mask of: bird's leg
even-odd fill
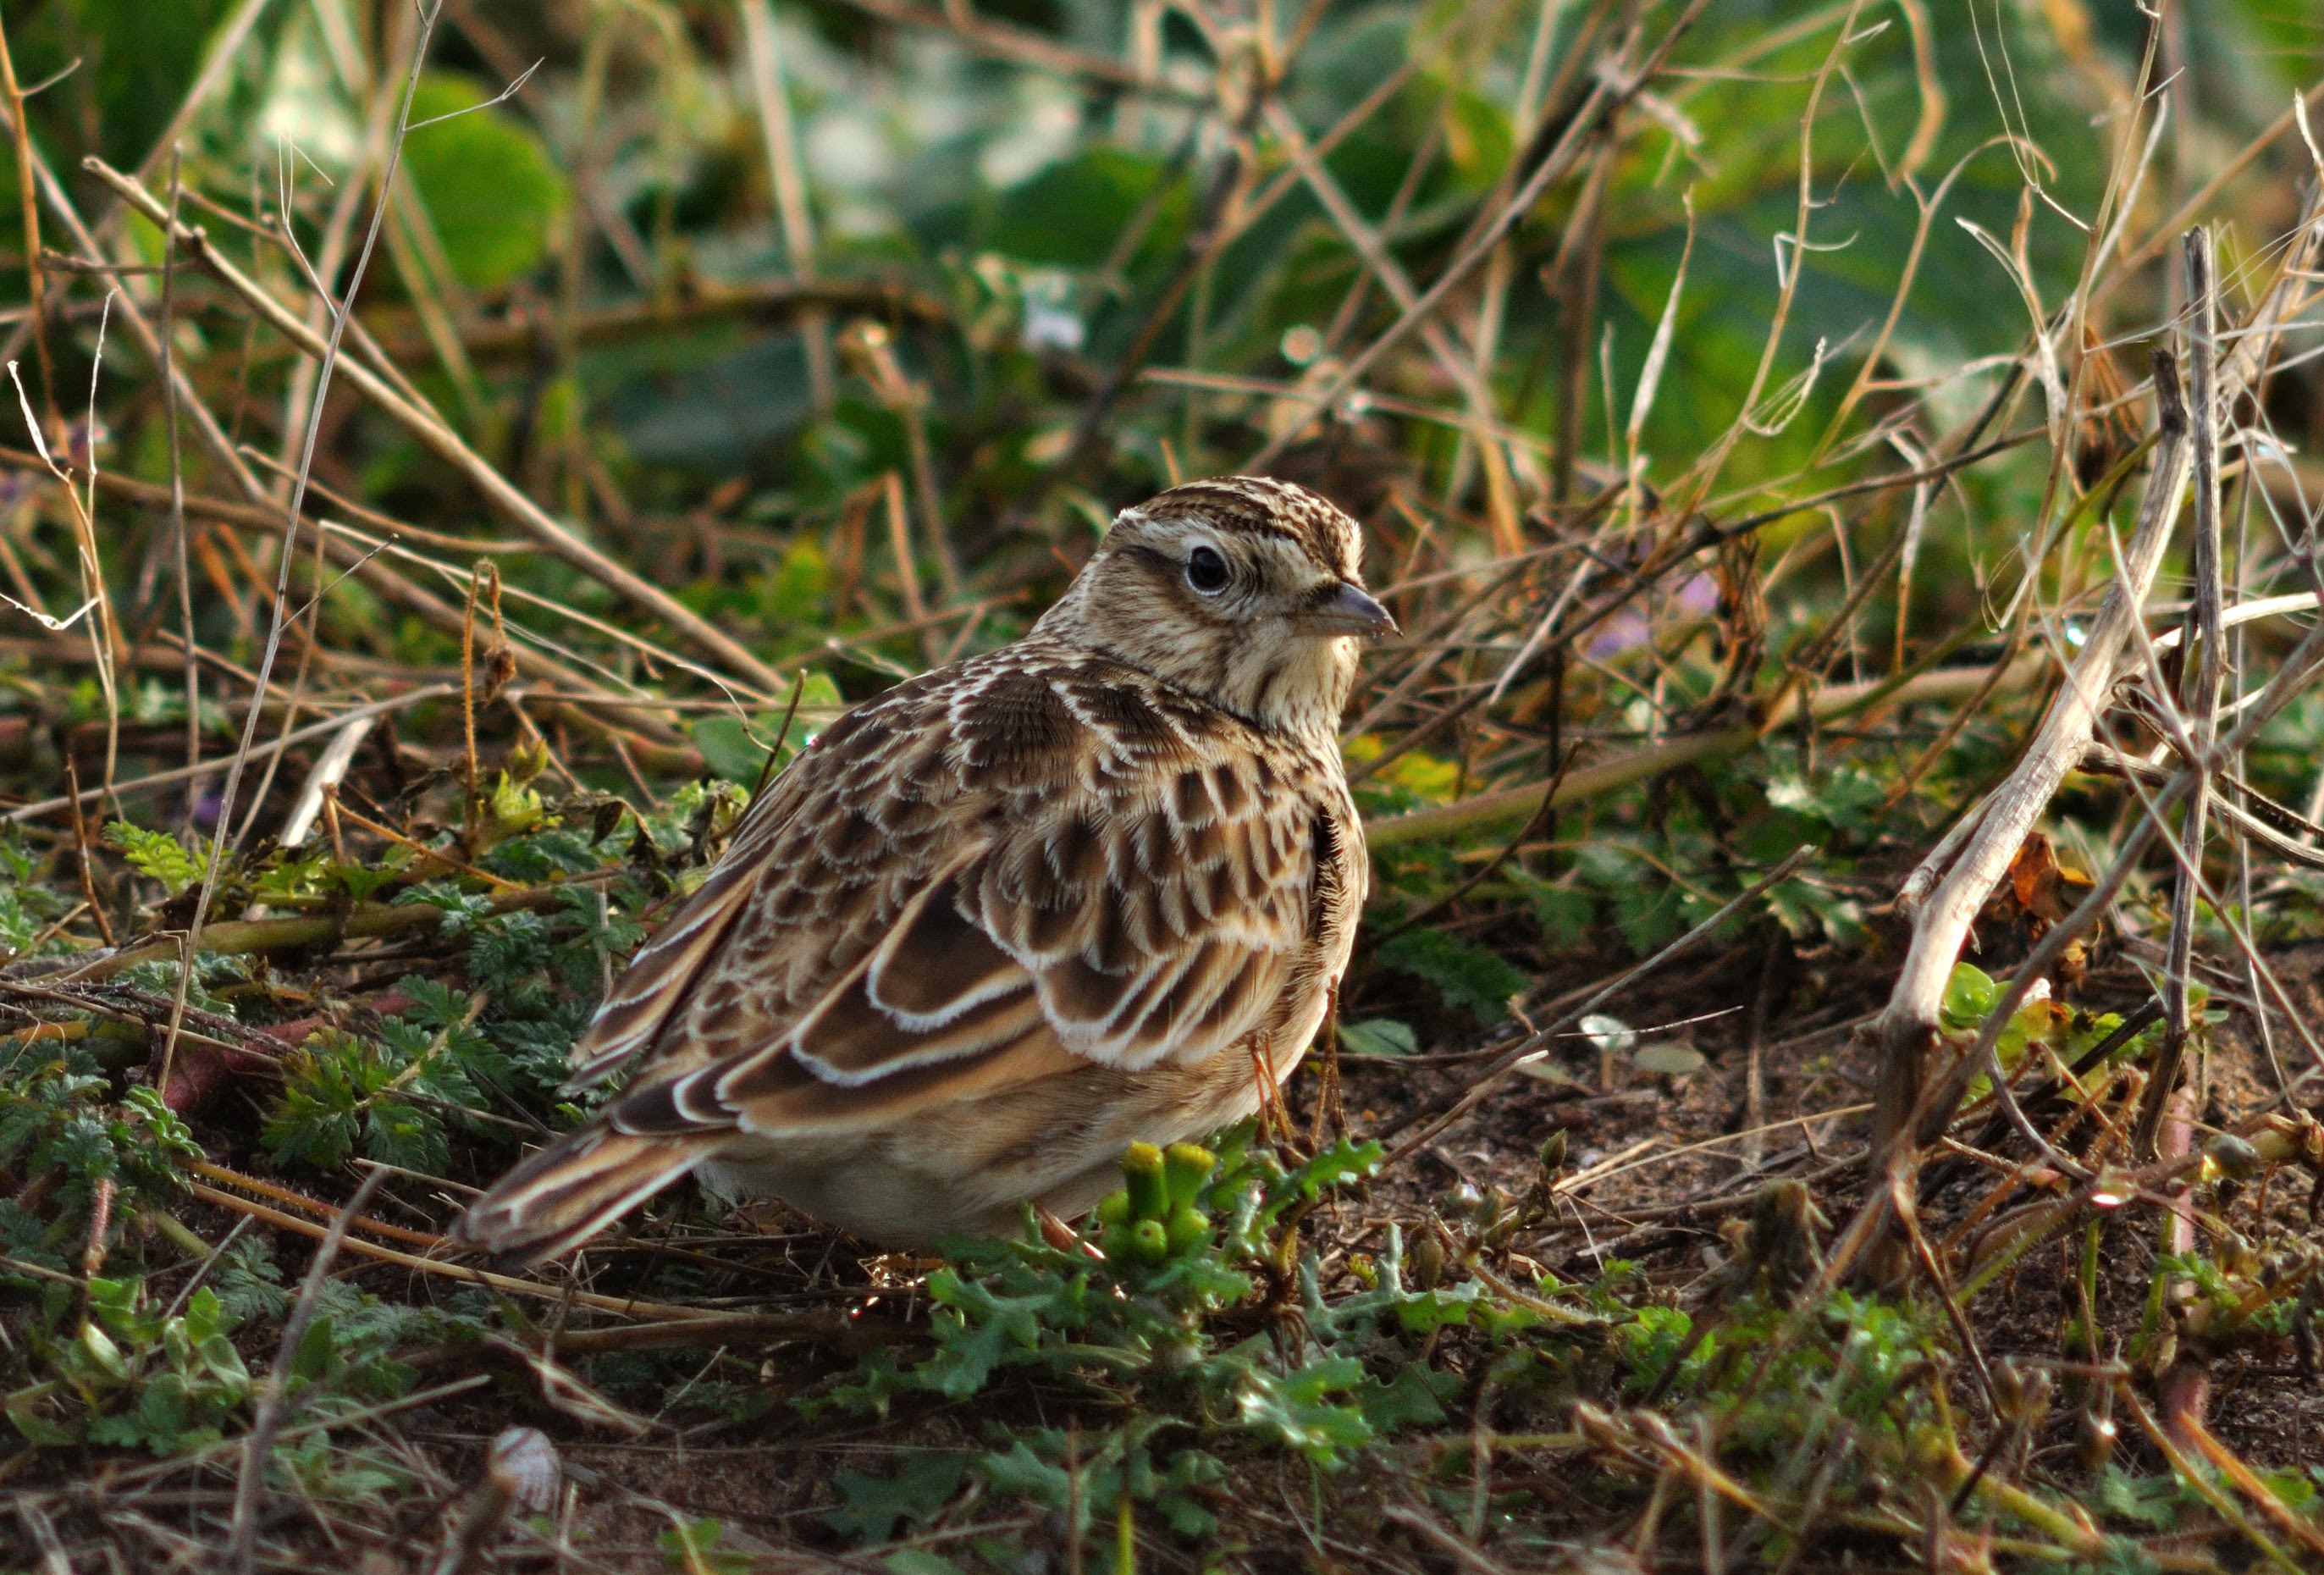
[[[1261,1136],[1265,1136],[1272,1126],[1276,1140],[1289,1155],[1304,1161],[1305,1157],[1291,1119],[1272,1062],[1272,1031],[1261,1031],[1250,1049],[1258,1090]]]
[[[1264,1138],[1272,1124],[1280,1137],[1287,1142],[1290,1136],[1289,1121],[1280,1107],[1277,1088],[1271,1071],[1271,1033],[1262,1030],[1251,1042],[1250,1050],[1257,1089],[1260,1135]]]

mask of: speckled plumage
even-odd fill
[[[1201,1136],[1250,1113],[1260,1098],[1259,1064],[1278,1083],[1304,1054],[1351,947],[1368,868],[1335,739],[1360,635],[1388,625],[1360,587],[1357,526],[1325,501],[1286,483],[1233,477],[1181,486],[1123,514],[1066,593],[1026,637],[1001,651],[914,679],[847,713],[799,756],[751,811],[709,876],[621,977],[573,1052],[576,1089],[635,1066],[633,1079],[589,1125],[527,1161],[469,1209],[460,1229],[469,1244],[532,1261],[565,1251],[689,1169],[742,1193],[775,1195],[820,1218],[888,1241],[1009,1227],[1026,1199],[1071,1216],[1109,1190],[1126,1144]],[[1205,549],[1228,563],[1228,584],[1203,590]]]

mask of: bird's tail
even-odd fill
[[[563,1255],[714,1154],[715,1144],[690,1143],[666,1135],[632,1135],[598,1124],[576,1132],[531,1156],[470,1205],[455,1229],[455,1241],[512,1263],[530,1265]]]

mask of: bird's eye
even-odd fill
[[[1230,577],[1227,563],[1221,553],[1211,546],[1202,545],[1194,548],[1188,558],[1185,571],[1188,584],[1198,592],[1207,595],[1216,594],[1227,586]]]

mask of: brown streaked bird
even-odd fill
[[[469,1245],[529,1263],[560,1255],[689,1171],[720,1191],[779,1198],[817,1218],[882,1242],[1012,1228],[1026,1200],[1070,1218],[1113,1188],[1126,1145],[1204,1136],[1249,1115],[1302,1058],[1350,955],[1369,873],[1335,734],[1363,641],[1395,626],[1360,581],[1358,525],[1323,498],[1283,481],[1237,477],[1180,486],[1120,514],[1061,599],[1015,644],[905,682],[847,713],[798,755],[747,814],[723,858],[619,979],[573,1051],[576,1092],[633,1067],[632,1079],[585,1126],[523,1163],[468,1209],[458,1234]]]

